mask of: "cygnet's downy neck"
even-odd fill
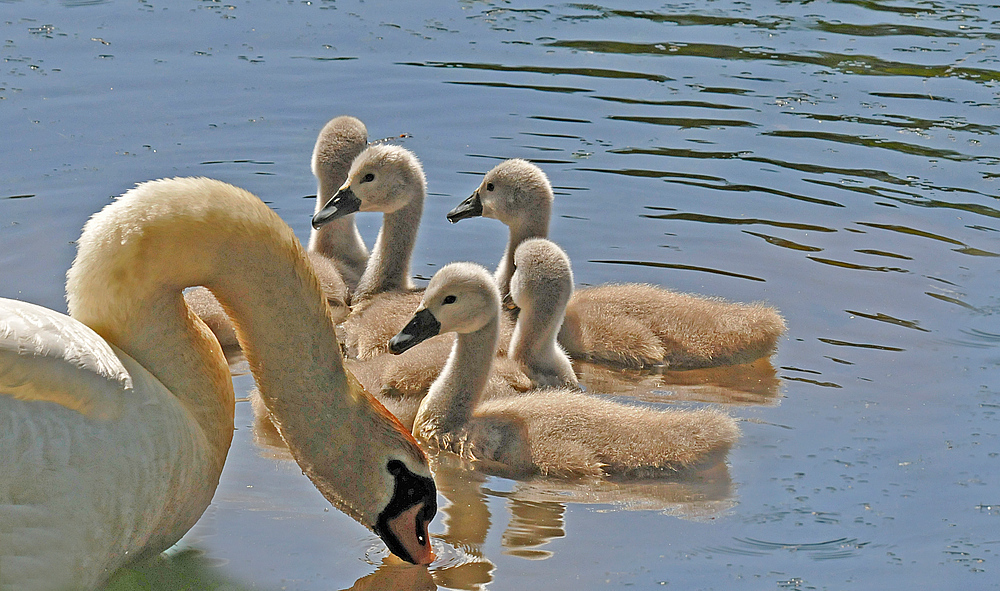
[[[468,423],[487,383],[497,347],[499,332],[499,319],[495,314],[482,328],[470,333],[459,333],[445,366],[420,405],[414,425],[414,432],[426,435],[436,432],[446,432],[455,430]]]
[[[333,119],[326,124],[317,138],[312,157],[312,171],[317,180],[317,195],[314,213],[319,212],[346,181],[352,161],[367,147],[367,130],[361,121],[349,116],[342,116]],[[318,253],[330,259],[348,284],[353,290],[364,271],[369,253],[357,228],[354,214],[350,214],[311,231],[308,247],[309,251]]]
[[[409,202],[398,210],[383,215],[383,222],[363,275],[355,292],[354,301],[360,301],[384,292],[413,290],[414,286],[410,276],[410,265],[422,214],[426,189],[421,174],[406,184],[403,190],[411,193]]]
[[[353,287],[363,273],[368,261],[369,253],[356,224],[355,214],[350,214],[330,222],[319,229],[313,229],[310,234],[308,246],[309,251],[318,253],[332,260],[335,266],[349,286]],[[321,180],[317,198],[316,211],[319,211],[322,207],[336,191],[336,187],[332,190],[323,190]]]
[[[510,282],[515,270],[514,254],[518,246],[525,240],[532,238],[546,238],[548,234],[549,221],[551,208],[547,205],[539,205],[537,209],[533,210],[530,215],[523,215],[508,223],[509,231],[508,243],[495,273],[495,277],[502,298],[506,298],[510,292]]]
[[[519,302],[520,310],[509,348],[509,356],[518,361],[530,379],[539,386],[575,386],[577,382],[569,359],[557,343],[557,336],[563,321],[565,309],[565,302],[555,306],[536,302]]]

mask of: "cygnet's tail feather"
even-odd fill
[[[688,410],[660,410],[624,404],[569,390],[548,390],[543,392],[486,401],[476,411],[477,417],[505,415],[519,417],[527,426],[533,462],[542,475],[565,476],[586,476],[630,473],[648,475],[675,472],[695,467],[722,457],[739,437],[739,430],[733,418],[721,411],[710,409]]]
[[[760,303],[747,304],[677,292],[646,284],[611,284],[576,291],[569,303],[563,328],[560,332],[560,341],[572,357],[630,367],[668,366],[674,370],[747,363],[772,354],[776,349],[778,340],[785,331],[785,322],[776,309]]]

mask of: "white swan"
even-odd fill
[[[481,463],[488,470],[518,476],[539,473],[550,476],[598,476],[612,474],[647,476],[668,473],[721,459],[738,436],[739,430],[731,417],[713,410],[682,411],[653,409],[622,404],[565,389],[547,389],[483,401],[480,396],[494,358],[499,331],[501,299],[493,278],[485,269],[473,263],[452,263],[439,270],[429,283],[418,312],[389,345],[393,352],[403,351],[436,334],[452,331],[458,333],[456,344],[444,370],[421,403],[414,422],[413,433],[428,443]]]
[[[355,216],[351,213],[319,229],[312,228],[308,245],[308,254],[333,312],[336,324],[342,322],[349,312],[349,291],[355,288],[367,261],[368,253],[356,225]],[[319,211],[346,179],[352,160],[367,146],[367,129],[361,121],[351,116],[340,116],[329,120],[319,133],[312,156],[311,167],[318,184],[315,210]],[[185,292],[185,299],[190,308],[206,323],[227,351],[239,348],[236,333],[227,313],[211,292],[203,287],[195,287]]]
[[[680,293],[654,286],[637,284],[610,284],[576,291],[568,305],[559,341],[573,357],[634,367],[662,365],[678,369],[745,363],[773,354],[786,325],[776,309],[760,304],[744,304]],[[553,198],[552,188],[547,177],[539,167],[520,158],[502,162],[487,173],[478,189],[447,215],[452,222],[476,216],[498,219],[509,227],[509,242],[495,274],[503,295],[508,292],[514,269],[514,251],[526,238],[547,236]]]
[[[67,275],[68,316],[24,302],[0,299],[0,589],[95,588],[123,563],[157,554],[177,541],[198,519],[213,497],[232,437],[234,396],[229,369],[217,340],[185,304],[181,290],[190,285],[207,285],[231,311],[243,349],[268,409],[301,468],[330,502],[379,534],[393,552],[414,563],[428,563],[433,557],[425,529],[436,508],[435,490],[424,455],[407,432],[344,371],[328,305],[297,238],[275,213],[250,193],[218,181],[197,178],[159,180],[138,185],[89,220],[79,240],[77,257]]]

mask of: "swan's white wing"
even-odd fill
[[[158,552],[180,537],[207,507],[217,482],[205,477],[210,460],[206,438],[190,414],[153,375],[80,322],[59,313],[24,302],[0,299],[0,589],[86,588],[97,584],[139,550]]]
[[[15,300],[0,299],[0,394],[26,401],[46,401],[56,403],[96,419],[110,420],[119,417],[125,393],[132,388],[132,379],[111,346],[91,329],[73,318],[43,307]]]

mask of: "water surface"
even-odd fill
[[[410,134],[402,143],[423,159],[430,190],[412,271],[422,279],[455,258],[495,265],[504,244],[503,226],[489,219],[448,225],[443,214],[473,191],[483,173],[505,157],[527,157],[545,168],[558,192],[551,236],[567,250],[579,285],[631,280],[744,301],[764,300],[782,310],[790,329],[773,359],[747,367],[628,376],[599,367],[578,367],[589,387],[648,405],[719,405],[742,419],[743,437],[724,466],[695,478],[663,482],[588,483],[520,482],[484,476],[444,455],[434,461],[444,509],[431,527],[440,560],[428,571],[383,564],[385,551],[378,539],[327,504],[283,454],[255,438],[249,403],[239,402],[233,450],[214,503],[177,549],[196,548],[206,575],[257,589],[432,588],[479,589],[596,589],[600,588],[779,589],[996,588],[1000,569],[1000,300],[1000,65],[1000,7],[988,4],[900,1],[535,4],[475,1],[406,3],[247,0],[233,1],[0,2],[0,138],[0,294],[64,310],[64,280],[83,221],[136,182],[165,176],[206,175],[246,187],[270,203],[304,240],[316,190],[308,165],[315,134],[329,117],[350,113],[364,120],[374,138]],[[362,214],[361,230],[371,242],[380,220]],[[236,376],[238,397],[252,388],[250,376]]]

